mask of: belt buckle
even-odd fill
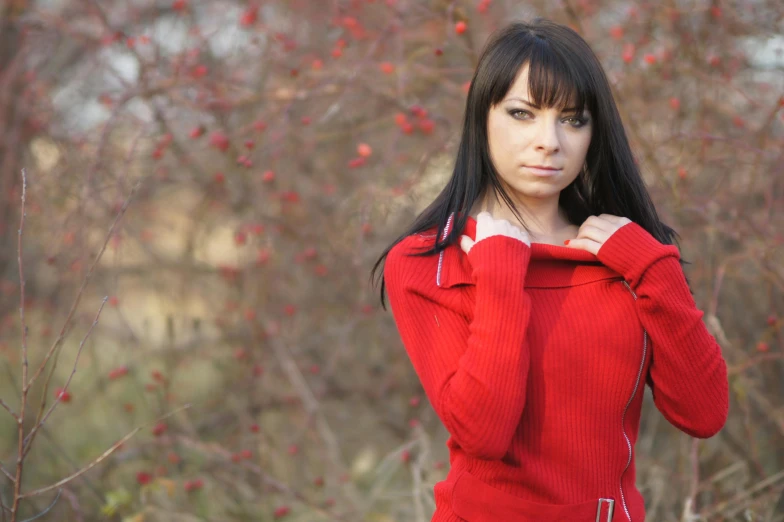
[[[602,505],[605,501],[608,505],[608,512],[606,522],[612,522],[614,509],[614,499],[606,498],[599,498],[598,503],[596,517],[596,522],[601,522],[600,518],[601,514]]]

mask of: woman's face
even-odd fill
[[[511,196],[522,202],[554,198],[578,176],[584,164],[592,133],[592,123],[587,108],[581,115],[568,108],[537,108],[532,106],[532,100],[528,92],[528,64],[524,64],[504,99],[490,109],[488,116],[488,135],[490,155],[494,165]],[[550,171],[537,170],[537,166],[557,169]]]

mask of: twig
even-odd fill
[[[118,222],[124,214],[133,196],[140,184],[138,183],[133,187],[129,196],[124,203],[119,212],[107,235],[104,243],[94,262],[91,266],[81,286],[59,335],[50,349],[41,365],[28,383],[23,384],[25,389],[29,389],[39,376],[54,351],[61,343],[66,329],[69,325],[84,290],[91,277],[94,270],[113,234]]]
[[[182,410],[189,408],[191,404],[186,404],[181,407],[144,425],[137,427],[116,443],[95,460],[87,466],[54,484],[29,492],[20,495],[20,498],[29,498],[52,490],[62,486],[72,480],[85,473],[104,460],[120,446],[143,428],[161,421]]]
[[[62,488],[60,491],[59,489],[57,495],[55,498],[52,502],[45,510],[38,514],[30,518],[26,519],[21,522],[30,522],[44,515],[52,509],[56,503],[60,496],[62,492]]]
[[[40,419],[40,413],[43,409],[45,402],[45,398],[42,398],[42,405],[39,414],[39,419],[26,437],[25,442],[24,457],[29,452],[32,443],[38,430],[46,421],[53,411],[61,401],[59,400],[54,401],[50,408],[44,416]],[[74,362],[72,371],[63,388],[64,393],[66,391],[75,373],[78,362],[84,346],[85,342],[98,322],[101,312],[109,297],[104,297],[94,320],[81,342]]]
[[[24,424],[27,390],[28,359],[27,348],[27,329],[24,316],[25,300],[25,284],[22,259],[22,235],[24,227],[26,192],[26,172],[24,167],[21,172],[22,178],[21,215],[18,233],[18,259],[20,286],[20,310],[22,337],[22,395],[19,415],[17,419],[17,434],[18,440],[16,472],[11,510],[12,521],[15,520],[19,505],[22,481],[24,446]]]
[[[0,464],[0,470],[11,482],[15,482],[15,478],[5,467]]]
[[[4,409],[8,411],[11,416],[18,421],[19,417],[16,413],[12,411],[8,405],[1,399],[0,400],[0,404]]]

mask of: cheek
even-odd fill
[[[502,121],[497,120],[489,122],[488,131],[489,148],[493,156],[493,160],[498,164],[513,162],[514,158],[513,152],[519,149],[521,145],[520,141],[522,137],[518,129],[514,129],[511,125]]]

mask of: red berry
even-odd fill
[[[275,173],[271,170],[266,170],[262,175],[262,180],[265,182],[270,182],[274,181],[275,177]]]
[[[274,512],[274,517],[277,518],[281,518],[289,514],[290,510],[291,509],[287,506],[279,506]]]
[[[610,33],[611,37],[615,40],[620,40],[623,38],[624,32],[622,26],[619,25],[615,25],[610,29]]]
[[[677,111],[680,109],[681,103],[678,97],[671,97],[669,101],[669,105],[673,110]]]
[[[190,131],[189,136],[189,137],[194,139],[197,138],[201,137],[204,133],[205,131],[205,127],[200,125],[200,126],[196,127]]]
[[[225,175],[221,172],[218,172],[214,174],[214,181],[219,184],[220,184],[224,183],[225,179]]]
[[[764,353],[769,351],[769,347],[768,343],[764,342],[759,342],[756,347],[757,351],[762,352]]]
[[[255,5],[250,5],[243,13],[240,18],[240,25],[244,27],[248,27],[252,25],[257,21],[258,17],[258,13],[259,7]]]
[[[164,422],[159,422],[153,427],[152,432],[155,437],[159,436],[163,434],[167,431],[167,426]]]
[[[269,260],[270,254],[269,250],[265,249],[261,249],[257,252],[256,263],[259,264],[263,264],[267,262]]]
[[[433,131],[435,126],[435,122],[429,119],[424,119],[419,122],[419,127],[422,132],[426,134],[431,134]]]
[[[652,54],[645,54],[644,57],[645,62],[651,65],[655,64],[657,60],[655,56]]]
[[[260,426],[257,424],[255,423],[250,426],[250,431],[254,433],[258,433],[260,430]]]
[[[110,371],[108,377],[112,380],[116,379],[125,375],[127,375],[128,371],[128,367],[124,365]]]
[[[67,391],[62,388],[57,388],[55,391],[55,397],[62,402],[66,403],[71,401],[71,396],[70,392]]]
[[[368,157],[372,155],[372,149],[369,144],[364,143],[360,143],[357,147],[357,152],[359,156],[364,157]]]
[[[424,118],[427,114],[427,113],[426,109],[425,109],[419,105],[412,105],[409,110],[411,114],[419,118]]]
[[[395,65],[389,62],[384,62],[380,64],[380,69],[383,73],[388,74],[392,74],[395,70]]]
[[[252,322],[256,317],[256,313],[255,309],[251,308],[247,308],[244,313],[245,320],[249,322]]]
[[[769,326],[773,326],[777,323],[778,319],[776,315],[772,314],[767,317],[767,323]]]
[[[630,63],[634,56],[635,52],[635,48],[634,44],[630,43],[626,43],[623,48],[622,58],[625,63]]]
[[[208,73],[208,69],[206,65],[203,65],[199,64],[201,65],[196,65],[191,71],[191,73],[192,77],[196,78],[200,78],[204,76]]]
[[[462,34],[466,32],[467,26],[466,22],[462,21],[460,21],[455,24],[455,32],[458,34]]]
[[[153,477],[150,473],[144,472],[138,472],[136,476],[137,483],[141,485],[143,485],[151,483],[153,479]]]
[[[184,483],[184,488],[186,492],[196,491],[203,487],[203,483],[202,479],[197,479],[195,480],[189,480]]]
[[[410,398],[409,402],[409,406],[413,407],[417,407],[420,403],[420,399],[421,400],[419,396],[414,396]]]
[[[216,131],[211,135],[210,140],[210,145],[220,150],[225,152],[229,147],[229,140],[221,131]]]
[[[350,168],[357,168],[365,164],[367,160],[363,157],[357,157],[359,158],[354,158],[349,161],[348,166]]]
[[[187,0],[175,0],[172,4],[172,9],[175,11],[181,12],[185,10],[187,7]]]

